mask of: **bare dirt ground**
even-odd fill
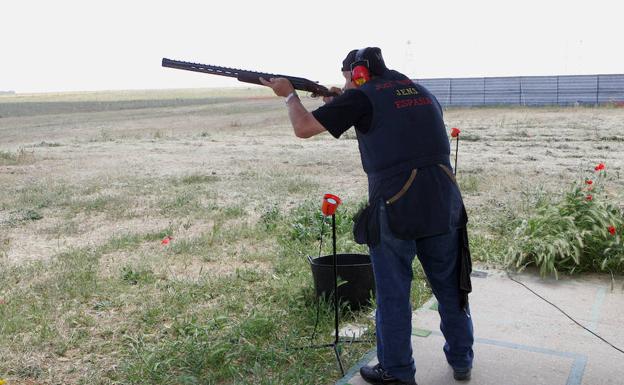
[[[0,120],[0,151],[26,154],[20,162],[0,164],[0,183],[10,196],[34,186],[98,186],[113,193],[129,181],[171,178],[195,174],[215,175],[219,180],[217,192],[220,203],[242,204],[253,211],[268,202],[290,205],[301,198],[313,198],[332,190],[348,199],[361,200],[366,194],[365,178],[360,166],[357,144],[352,135],[337,141],[327,134],[306,141],[294,137],[281,101],[255,90],[253,97],[245,97],[236,92],[229,98],[214,96],[210,103],[211,92],[183,94],[187,101],[198,100],[199,105],[151,106],[148,100],[142,108],[136,108],[136,102],[123,110],[124,104],[99,106],[105,111],[81,112],[81,105],[94,105],[93,99],[107,101],[115,97],[108,94],[82,95],[82,101],[75,95],[57,95],[58,105],[46,106],[48,97],[36,96],[19,100],[0,100],[5,111]],[[624,108],[501,108],[452,109],[445,113],[446,126],[462,128],[458,169],[469,209],[478,216],[480,208],[510,199],[534,187],[557,188],[603,160],[612,172],[619,173],[624,165]],[[155,218],[147,211],[145,217],[111,221],[107,216],[86,216],[79,221],[79,229],[68,234],[49,230],[63,225],[63,218],[56,218],[52,210],[41,220],[5,228],[2,237],[11,241],[5,256],[12,262],[47,258],[69,247],[98,242],[117,232],[160,227],[167,222],[167,217]],[[12,216],[13,202],[4,200],[0,216],[6,222]],[[282,188],[285,181],[293,186],[304,184],[305,191],[292,195]],[[29,102],[38,108],[23,116],[11,116],[11,110],[22,114]],[[154,100],[168,100],[165,92],[150,94]],[[315,99],[305,102],[311,108],[320,104]],[[130,94],[120,94],[117,99],[132,98]]]

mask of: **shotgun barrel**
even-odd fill
[[[162,66],[165,67],[204,73],[221,76],[233,77],[242,82],[257,84],[261,85],[260,78],[268,79],[281,77],[289,80],[295,89],[310,92],[316,95],[325,96],[337,96],[338,94],[315,82],[305,78],[286,75],[274,74],[244,70],[240,69],[219,66],[194,63],[163,58],[162,61]]]

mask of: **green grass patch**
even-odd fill
[[[462,192],[466,194],[474,194],[478,192],[480,188],[482,176],[473,174],[461,174],[458,178],[458,184]]]
[[[465,134],[461,134],[460,141],[465,141],[474,142],[479,141],[483,138],[479,135],[475,134],[467,134],[463,133]]]
[[[196,217],[200,217],[211,211],[215,211],[218,207],[214,202],[214,198],[198,185],[192,185],[187,187],[173,189],[170,194],[160,199],[157,205],[161,214],[165,216],[184,217],[189,216]]]
[[[48,262],[40,262],[0,270],[0,280],[5,283],[0,293],[6,304],[0,306],[0,343],[15,353],[12,357],[0,363],[0,371],[16,379],[44,381],[54,374],[41,369],[44,364],[35,362],[27,371],[20,360],[32,351],[42,351],[57,357],[83,357],[93,353],[106,356],[108,361],[117,364],[117,370],[105,370],[96,362],[86,363],[86,370],[75,374],[77,383],[176,384],[313,384],[334,382],[340,377],[331,349],[299,349],[306,346],[330,341],[333,328],[333,313],[331,304],[320,301],[318,326],[315,333],[317,303],[307,256],[318,252],[320,224],[324,221],[324,255],[331,250],[329,218],[321,217],[318,202],[305,202],[291,210],[282,211],[276,206],[267,207],[256,224],[240,223],[237,218],[246,214],[238,209],[219,208],[220,217],[211,228],[193,238],[178,238],[171,227],[154,232],[115,235],[99,245],[71,250],[60,254]],[[354,243],[351,236],[352,217],[357,207],[343,204],[336,218],[339,252],[367,252],[366,248]],[[193,279],[167,274],[163,265],[186,263],[186,257],[206,264],[203,272]],[[369,342],[343,346],[342,355],[345,365],[351,366],[374,345],[374,337],[371,332],[363,337]],[[421,305],[430,295],[417,262],[413,287],[413,306]],[[359,322],[374,330],[368,315],[371,309],[355,312],[341,306],[342,322]],[[252,252],[230,253],[227,260],[221,260],[219,255],[238,244],[266,246]],[[101,262],[119,254],[133,256],[113,266],[112,274],[102,272],[108,265]],[[160,246],[160,240],[172,234],[174,238],[169,246]],[[225,270],[220,274],[209,269],[219,262]],[[267,265],[267,269],[257,269],[257,263]]]
[[[0,262],[2,262],[2,259],[6,258],[11,245],[11,238],[7,237],[3,235],[0,235]]]
[[[57,142],[51,142],[41,141],[41,142],[33,146],[36,147],[58,147],[62,146],[62,144]]]
[[[287,181],[286,187],[286,191],[290,194],[306,194],[318,188],[318,183],[313,181],[306,178],[294,178]]]
[[[130,266],[124,266],[121,270],[121,280],[126,283],[132,285],[136,285],[140,283],[146,284],[153,283],[155,279],[153,273],[150,269],[146,268],[138,268]]]
[[[17,160],[17,155],[10,152],[4,151],[0,151],[0,161],[3,165],[12,164],[16,164]]]
[[[0,206],[4,209],[12,209],[39,210],[54,207],[64,207],[68,206],[75,191],[71,186],[59,183],[52,183],[43,182],[5,191],[6,196],[1,201]]]
[[[600,137],[600,140],[603,141],[623,142],[624,142],[624,136],[621,136],[613,135],[611,136],[604,136]]]
[[[27,150],[24,148],[19,148],[16,152],[4,151],[0,151],[0,166],[9,166],[29,164],[33,163],[35,161],[34,150]]]
[[[196,174],[192,174],[179,178],[179,183],[188,185],[192,184],[196,184],[213,183],[218,181],[221,179],[215,175]]]
[[[11,187],[0,193],[0,210],[10,211],[10,225],[18,225],[22,222],[36,220],[48,216],[58,217],[67,222],[81,215],[91,217],[102,214],[107,219],[115,220],[136,218],[144,215],[157,213],[166,217],[185,218],[203,218],[216,213],[225,218],[237,218],[245,215],[245,207],[231,205],[223,208],[216,205],[217,194],[213,187],[216,177],[212,175],[191,175],[183,178],[165,179],[145,179],[126,181],[118,181],[115,186],[105,186],[99,181],[92,181],[79,185],[75,185],[60,181],[42,180],[36,183],[23,186]],[[54,233],[53,229],[48,229],[46,233]]]
[[[0,225],[16,226],[23,223],[31,221],[36,221],[42,219],[43,217],[41,210],[29,209],[20,209],[9,213],[9,218],[3,221],[0,221]]]

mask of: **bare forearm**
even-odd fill
[[[326,130],[303,105],[290,82],[284,78],[272,78],[268,80],[260,78],[260,82],[266,86],[272,88],[277,96],[281,96],[286,98],[286,104],[288,108],[289,117],[293,127],[296,136],[302,138],[308,138]]]
[[[302,138],[308,138],[326,130],[303,105],[299,99],[296,97],[290,100],[287,104],[289,117],[296,136]]]

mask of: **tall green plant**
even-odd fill
[[[531,217],[522,221],[515,230],[513,241],[506,256],[508,264],[519,269],[535,264],[539,269],[542,276],[552,274],[557,276],[560,271],[571,273],[586,271],[601,271],[624,272],[624,212],[615,204],[617,197],[606,192],[604,184],[608,176],[603,162],[595,167],[594,179],[588,177],[575,181],[569,190],[558,200],[540,203]]]

